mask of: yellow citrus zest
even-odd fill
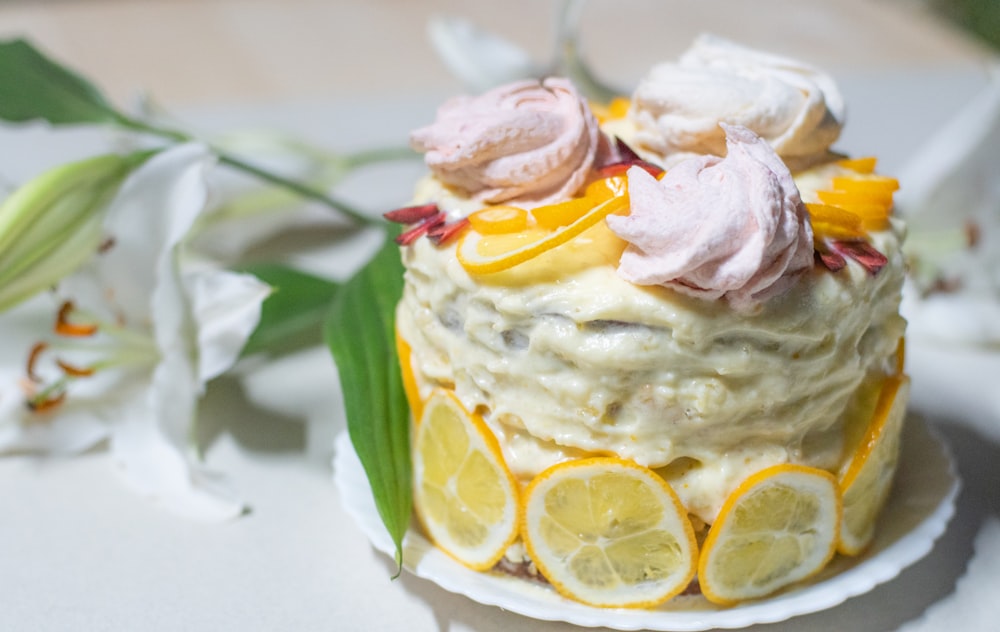
[[[452,392],[439,389],[426,401],[414,444],[414,504],[421,523],[430,539],[443,551],[461,563],[475,570],[487,570],[493,567],[517,537],[521,511],[517,481],[506,467],[498,442],[480,416],[467,412]]]
[[[698,567],[699,584],[703,595],[712,602],[727,605],[765,596],[811,576],[822,569],[835,553],[842,508],[836,480],[829,472],[806,466],[793,464],[779,464],[753,474],[727,497],[703,544]]]
[[[522,230],[527,227],[529,216],[525,209],[503,205],[485,208],[470,214],[468,218],[472,229],[482,234],[501,234],[510,233]]]
[[[851,159],[844,159],[837,161],[837,164],[842,167],[853,171],[860,174],[872,174],[875,169],[877,161],[876,157],[860,157]]]
[[[888,497],[899,456],[900,436],[903,424],[909,389],[909,380],[905,375],[897,374],[884,379],[867,427],[842,467],[839,482],[844,504],[844,518],[837,549],[845,555],[856,555],[864,551],[874,538],[876,519]]]
[[[516,239],[509,248],[499,249],[486,240],[484,235],[475,231],[468,231],[460,238],[456,251],[458,262],[471,274],[488,274],[502,271],[529,260],[577,236],[611,214],[625,212],[628,208],[628,195],[611,198],[588,211],[571,223],[551,231],[540,229],[529,229],[518,234],[528,238]]]
[[[814,234],[814,238],[819,246],[823,239],[856,239],[867,235],[860,217],[839,207],[823,204],[816,204],[808,203],[806,205],[810,215],[810,219]]]
[[[899,181],[895,178],[873,174],[865,176],[858,175],[846,176],[836,176],[832,178],[832,189],[837,190],[857,192],[861,194],[879,195],[883,196],[887,194],[891,197],[892,193],[899,189]]]
[[[549,468],[533,479],[524,494],[522,534],[528,553],[544,577],[564,596],[593,606],[639,608],[652,607],[669,599],[683,590],[694,577],[697,555],[697,542],[685,509],[669,485],[649,469],[616,457],[595,457],[560,463]]]
[[[867,163],[860,163],[855,173],[832,176],[830,189],[816,191],[816,195],[823,205],[837,207],[858,217],[864,230],[869,231],[887,230],[893,206],[893,193],[900,187],[897,179],[885,176],[873,174],[874,162],[871,163],[869,170]],[[840,165],[845,166],[845,161],[841,161]]]
[[[609,120],[625,118],[631,105],[631,101],[626,97],[614,97],[609,104],[590,103],[591,110],[599,123],[603,123]]]
[[[591,196],[578,197],[562,202],[538,207],[532,210],[531,214],[537,225],[548,230],[554,230],[572,223],[577,220],[587,212],[592,209],[603,200],[598,200]]]

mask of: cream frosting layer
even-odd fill
[[[640,287],[622,279],[615,270],[621,242],[602,224],[517,271],[472,278],[456,260],[453,246],[441,248],[422,238],[403,250],[407,284],[396,316],[400,333],[412,346],[415,372],[426,394],[434,386],[452,387],[467,408],[481,410],[498,435],[510,468],[525,478],[558,461],[587,454],[614,454],[661,470],[691,512],[710,523],[727,495],[748,474],[775,463],[795,462],[833,468],[841,456],[842,413],[863,379],[892,372],[897,345],[906,324],[897,312],[904,268],[895,229],[871,234],[872,244],[889,258],[889,264],[874,277],[853,262],[837,274],[811,267],[788,291],[749,313],[731,309],[725,302],[702,300],[659,287]],[[448,207],[451,198],[431,179],[418,192],[418,201],[436,200]],[[802,181],[826,182],[829,177],[806,174]],[[587,257],[567,256],[566,246]]]

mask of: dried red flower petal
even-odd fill
[[[838,253],[826,251],[816,250],[815,253],[815,258],[817,262],[825,267],[832,272],[836,272],[842,269],[846,266],[846,259]]]
[[[393,240],[400,246],[405,246],[410,244],[433,228],[445,222],[446,214],[438,211],[435,215],[428,217],[414,227],[402,233]]]
[[[439,246],[448,242],[453,239],[463,231],[469,224],[468,218],[463,218],[452,222],[438,225],[428,230],[428,237],[435,245]]]
[[[829,243],[831,249],[840,255],[851,258],[857,262],[868,271],[870,275],[875,275],[888,264],[888,260],[885,256],[866,241],[856,240],[849,241],[841,240],[831,240]]]
[[[619,137],[615,136],[615,148],[617,152],[618,158],[621,161],[640,161],[641,158],[637,152],[633,149]]]
[[[434,202],[428,204],[404,207],[383,214],[383,217],[389,221],[402,224],[411,224],[425,220],[439,213],[440,209]]]

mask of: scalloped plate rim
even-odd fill
[[[566,622],[585,627],[606,627],[624,631],[645,629],[666,632],[696,631],[717,628],[738,628],[761,623],[772,623],[834,607],[895,578],[900,572],[928,554],[954,514],[956,497],[961,486],[952,456],[941,438],[911,413],[904,429],[905,437],[897,483],[882,517],[878,534],[870,552],[853,559],[840,556],[815,580],[770,598],[724,609],[713,606],[701,597],[680,597],[670,601],[670,609],[640,610],[594,608],[565,599],[546,586],[506,576],[472,571],[433,547],[424,537],[411,528],[404,542],[405,569],[416,576],[482,604],[499,607],[534,619]],[[335,439],[334,479],[343,507],[376,549],[392,558],[394,546],[377,513],[361,464],[351,445],[346,431],[341,431]],[[886,530],[904,509],[916,511],[915,506],[924,507],[921,517],[892,541],[886,542]],[[922,479],[943,475],[936,486],[921,485],[922,491],[934,495],[915,505],[911,496]],[[918,460],[924,467],[913,467]],[[898,502],[905,496],[908,503]]]

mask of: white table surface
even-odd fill
[[[329,471],[333,437],[344,426],[335,397],[331,402],[317,386],[333,380],[333,367],[321,350],[294,365],[309,368],[282,415],[252,406],[237,379],[224,378],[212,383],[201,412],[209,465],[228,474],[253,506],[251,515],[223,525],[195,524],[167,515],[143,502],[120,483],[100,450],[75,459],[0,458],[0,630],[303,630],[569,630],[571,625],[539,622],[469,601],[407,574],[392,582],[390,561],[373,550],[341,510]],[[895,580],[831,610],[758,628],[762,630],[936,630],[956,608],[971,626],[1000,618],[1000,600],[970,599],[969,572],[977,584],[1000,585],[1000,572],[988,567],[1000,554],[986,538],[1000,527],[1000,403],[988,388],[998,360],[915,344],[910,351],[915,407],[930,411],[957,458],[965,483],[954,522],[930,555]],[[900,29],[885,3],[810,3],[801,5],[837,17],[831,24],[849,25],[859,11],[864,20],[859,42],[871,45],[878,28],[939,35],[919,45],[903,38],[896,49],[869,67],[850,49],[833,69],[851,104],[851,119],[840,147],[856,153],[878,153],[887,172],[899,168],[919,145],[924,133],[952,115],[983,82],[978,49],[915,18]],[[221,131],[250,125],[283,128],[339,149],[400,140],[408,129],[429,119],[437,100],[455,86],[438,70],[404,96],[391,99],[339,59],[324,70],[353,88],[348,94],[317,89],[304,77],[318,72],[317,59],[308,56],[282,87],[248,80],[241,87],[222,75],[197,90],[179,78],[181,65],[164,74],[168,103],[196,128]],[[94,5],[126,26],[153,18],[172,24],[192,5],[205,6],[206,23],[218,26],[221,14],[241,24],[237,3],[152,2],[153,12],[140,19],[132,2],[62,3],[48,15],[36,4],[0,8],[0,34],[19,28],[68,53],[86,48],[99,20],[84,9]],[[0,129],[0,177],[17,182],[48,164],[93,152],[108,141],[101,133]],[[402,39],[419,48],[410,21],[427,16],[400,3],[378,1],[366,6],[345,2],[362,25],[394,14],[384,37]],[[99,51],[77,57],[110,78],[112,93],[123,99],[140,85],[159,84],[159,75],[131,67],[148,61],[148,49],[136,60],[102,67]],[[374,188],[370,179],[351,183],[345,193],[375,208],[388,208],[406,198],[412,172],[394,171],[393,186]],[[685,47],[687,39],[663,55],[649,57],[650,46],[637,46],[624,77]],[[658,14],[668,29],[696,32],[712,21],[697,11],[683,21]],[[0,334],[0,360],[21,353],[16,329],[6,319]],[[255,23],[280,15],[275,3],[251,3],[241,19]],[[329,14],[319,3],[292,2],[300,16]],[[836,61],[832,39],[812,49],[820,62]],[[501,11],[472,7],[497,20],[499,31],[517,25]],[[323,29],[304,23],[303,52]],[[429,52],[420,47],[413,64],[430,69]],[[254,63],[265,64],[257,47],[242,34],[244,50],[255,50]],[[466,13],[460,3],[431,3],[434,8]],[[612,59],[625,59],[627,53],[604,42]],[[358,250],[345,253],[347,268],[358,264]],[[732,19],[721,21],[722,30],[739,31]],[[396,72],[386,84],[412,80]],[[629,10],[651,10],[647,3],[633,2]],[[976,540],[993,547],[973,553]],[[343,23],[330,30],[348,36]],[[274,396],[262,386],[257,398]],[[288,50],[275,54],[287,62]]]

